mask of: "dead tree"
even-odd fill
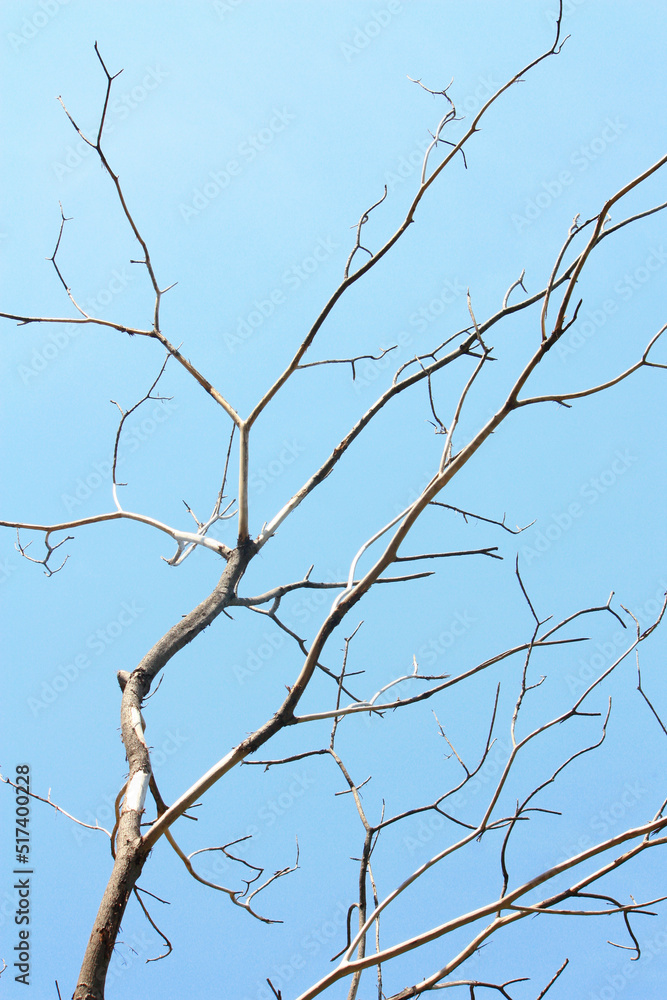
[[[129,898],[133,894],[155,928],[137,884],[153,848],[165,838],[191,875],[264,922],[256,900],[259,892],[295,870],[299,859],[267,877],[239,856],[243,848],[230,843],[185,853],[175,825],[217,782],[244,763],[270,768],[315,755],[336,768],[362,823],[358,886],[335,962],[298,1000],[311,1000],[342,979],[349,984],[349,998],[356,997],[364,970],[375,970],[379,997],[390,962],[438,940],[445,955],[421,981],[407,981],[392,997],[401,1000],[438,988],[459,986],[465,996],[484,986],[508,997],[509,982],[478,981],[456,973],[464,962],[504,927],[541,914],[613,915],[634,957],[640,955],[640,935],[632,920],[659,901],[616,896],[604,880],[619,867],[667,842],[664,800],[653,801],[642,821],[526,878],[514,876],[511,849],[528,821],[550,810],[540,804],[545,790],[606,740],[611,704],[600,714],[597,700],[602,683],[652,635],[665,610],[646,628],[607,601],[572,611],[555,624],[539,617],[516,564],[517,591],[534,624],[523,640],[451,675],[425,673],[416,658],[410,669],[368,692],[350,664],[359,625],[349,616],[369,593],[432,576],[440,560],[473,557],[501,558],[496,544],[453,551],[413,552],[409,533],[427,511],[487,525],[489,531],[516,533],[495,510],[466,511],[446,504],[447,487],[504,422],[523,409],[552,404],[566,408],[652,370],[667,368],[659,341],[666,327],[646,332],[644,348],[629,367],[582,389],[533,390],[533,376],[566,332],[578,322],[578,282],[603,241],[666,207],[666,202],[624,215],[624,201],[667,163],[667,155],[647,167],[602,202],[593,217],[574,219],[538,291],[526,292],[523,273],[514,279],[494,314],[482,319],[468,293],[469,323],[397,367],[393,379],[278,512],[250,510],[248,457],[255,428],[288,382],[314,366],[348,365],[352,379],[361,360],[389,354],[315,358],[318,334],[341,298],[381,262],[390,267],[391,251],[414,222],[452,162],[464,159],[483,118],[495,112],[498,101],[538,65],[558,54],[564,42],[559,17],[551,46],[498,89],[463,127],[448,87],[436,93],[445,109],[424,155],[420,179],[405,219],[378,249],[366,245],[364,226],[381,212],[388,191],[361,213],[342,278],[282,372],[244,416],[233,402],[233,389],[221,391],[167,336],[161,322],[163,287],[132,208],[103,145],[106,116],[115,77],[95,47],[106,82],[106,95],[96,135],[86,135],[68,109],[64,110],[78,136],[93,150],[117,195],[120,210],[138,243],[139,257],[154,295],[154,312],[144,328],[92,316],[78,301],[58,260],[67,220],[64,210],[51,262],[76,315],[55,317],[0,313],[19,324],[74,324],[157,341],[164,360],[155,381],[134,408],[120,411],[113,461],[113,508],[106,513],[54,523],[6,519],[0,524],[17,532],[19,552],[51,574],[63,569],[61,548],[74,532],[105,521],[136,521],[169,536],[176,547],[167,563],[176,568],[195,551],[222,562],[221,576],[211,593],[173,625],[134,667],[119,671],[121,731],[129,772],[118,794],[115,825],[109,833],[113,865],[83,959],[74,1000],[103,1000],[109,963]],[[282,700],[261,725],[239,739],[246,727],[240,719],[235,744],[172,803],[164,802],[155,780],[145,730],[146,698],[173,657],[219,617],[237,609],[270,619],[293,643],[293,677]],[[379,523],[351,559],[345,579],[320,580],[312,564],[300,579],[281,581],[260,594],[247,593],[244,580],[249,565],[261,552],[269,560],[274,536],[339,468],[339,463],[380,413],[412,389],[425,393],[429,418],[441,440],[440,455],[419,495],[387,523]],[[360,791],[364,783],[346,764],[337,742],[341,725],[355,724],[350,716],[381,717],[432,698],[439,714],[451,690],[510,661],[522,664],[510,719],[499,719],[497,692],[474,761],[459,753],[438,721],[444,747],[459,769],[457,778],[432,801],[424,802],[415,787],[415,804],[404,812],[370,815]],[[209,517],[180,528],[123,507],[116,465],[127,417],[148,400],[160,400],[158,386],[167,364],[180,365],[217,406],[230,434],[221,486]],[[497,844],[500,876],[488,886],[485,904],[426,925],[419,934],[380,943],[381,918],[390,907],[398,908],[408,890],[437,865],[466,864],[471,845],[491,837]],[[614,616],[629,637],[624,647],[563,710],[552,711],[546,698],[538,721],[525,726],[526,704],[541,696],[543,659],[585,640],[576,630],[599,616]],[[382,833],[402,822],[420,816],[437,816],[448,829],[446,844],[388,891],[374,875],[371,858]],[[460,434],[462,415],[493,369],[495,327],[524,312],[534,319],[528,357],[517,369],[499,407],[471,433]],[[592,716],[598,729],[528,787],[515,774],[528,753],[538,754],[543,737]],[[508,741],[507,757],[474,819],[457,808],[457,796],[481,773],[500,732]],[[310,590],[331,591],[314,637],[307,639],[286,623],[281,610],[291,595]],[[194,857],[213,849],[246,868],[245,889],[231,888],[200,875]],[[326,744],[313,747],[306,739],[297,754],[271,756],[272,738],[324,720],[331,726]],[[315,677],[329,678],[332,696],[316,710],[301,707]],[[215,530],[224,521],[235,522],[234,541],[220,541]],[[45,551],[40,559],[24,540],[27,534],[43,536]],[[239,473],[235,499],[227,500],[231,470]],[[539,995],[543,996],[567,966],[565,960]],[[445,399],[437,385],[447,375]],[[342,660],[335,652],[344,635]],[[304,560],[317,566],[317,552]]]

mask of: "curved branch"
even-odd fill
[[[125,519],[139,522],[155,528],[169,535],[177,544],[177,553],[170,559],[165,561],[171,565],[175,565],[182,555],[186,545],[200,545],[207,548],[226,559],[230,558],[232,551],[223,543],[197,533],[183,531],[173,528],[149,516],[123,510],[118,510],[107,513],[50,525],[43,525],[24,522],[0,521],[0,526],[9,527],[24,530],[44,531],[48,545],[49,536],[56,531],[69,530],[85,525]]]
[[[507,90],[521,80],[522,76],[546,59],[559,53],[566,38],[561,42],[561,17],[557,18],[555,38],[550,48],[529,63],[496,91],[483,105],[475,116],[470,126],[462,138],[457,142],[439,165],[435,167],[429,177],[425,177],[426,165],[431,148],[438,142],[437,135],[425,155],[422,181],[403,222],[382,248],[355,272],[346,277],[330,298],[286,368],[255,406],[247,420],[248,426],[252,426],[257,418],[297,368],[302,358],[311,345],[324,322],[340,298],[351,285],[364,275],[382,259],[398,241],[413,222],[416,211],[428,189],[470,139],[478,130],[478,124],[491,106]],[[364,215],[358,227],[366,220]]]
[[[481,943],[499,929],[534,912],[535,907],[518,910],[512,908],[512,904],[540,886],[588,860],[592,859],[625,843],[665,829],[667,825],[667,818],[662,819],[628,830],[560,863],[528,880],[507,895],[418,935],[362,959],[346,959],[334,970],[299,996],[297,1000],[310,1000],[340,979],[397,957],[487,917],[495,918],[463,950],[434,976],[420,984],[421,989],[428,989],[431,984],[449,974],[478,949]],[[585,887],[644,851],[649,847],[667,844],[667,836],[653,840],[642,839],[640,843],[571,887],[537,904],[537,909],[544,911],[564,899],[570,898]],[[505,916],[499,915],[508,910]]]

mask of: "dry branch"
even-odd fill
[[[139,246],[154,300],[150,326],[140,329],[96,318],[81,308],[57,260],[67,221],[63,208],[51,263],[78,317],[56,318],[0,313],[20,324],[67,323],[95,325],[159,341],[167,355],[147,394],[128,410],[121,408],[113,455],[113,511],[56,524],[3,520],[0,525],[44,534],[46,557],[36,560],[18,540],[20,554],[44,567],[47,576],[59,571],[49,565],[52,555],[68,538],[52,544],[52,534],[110,520],[131,519],[168,534],[178,548],[168,562],[176,567],[198,546],[226,560],[214,590],[160,638],[131,672],[120,670],[122,738],[130,772],[117,801],[115,827],[110,835],[114,866],[90,936],[73,1000],[103,1000],[105,977],[125,908],[132,892],[171,952],[171,942],[157,927],[140,896],[137,883],[151,850],[164,835],[192,878],[227,895],[232,903],[269,924],[252,906],[253,897],[299,867],[298,843],[295,863],[261,881],[264,869],[228,851],[239,839],[186,854],[174,836],[173,824],[228,772],[245,763],[270,767],[316,755],[332,760],[346,784],[341,794],[353,801],[363,832],[357,899],[348,910],[348,939],[337,966],[298,998],[310,1000],[338,981],[349,976],[349,1000],[357,998],[363,970],[376,967],[378,999],[383,996],[383,964],[466,927],[469,941],[432,975],[394,995],[401,1000],[438,988],[494,989],[506,998],[513,979],[502,983],[447,979],[490,935],[530,915],[614,915],[622,917],[634,950],[641,950],[629,919],[660,900],[642,904],[584,891],[642,853],[667,843],[663,802],[650,821],[639,824],[514,885],[508,855],[519,830],[534,813],[553,811],[534,803],[562,772],[605,741],[611,704],[601,722],[597,740],[563,755],[560,763],[520,796],[509,814],[500,805],[521,759],[553,728],[599,713],[583,703],[652,633],[664,616],[665,604],[655,622],[637,635],[570,706],[522,732],[525,709],[545,680],[531,677],[535,658],[586,639],[565,635],[565,628],[581,616],[609,613],[626,626],[611,604],[577,610],[546,629],[516,568],[517,581],[533,619],[531,637],[481,661],[461,664],[453,674],[422,675],[415,657],[412,670],[382,684],[366,701],[349,692],[351,646],[360,624],[346,636],[340,668],[326,666],[327,644],[353,608],[378,584],[396,584],[432,576],[431,572],[386,576],[393,564],[479,554],[501,560],[497,545],[400,555],[404,541],[431,504],[518,535],[524,529],[450,505],[437,499],[508,417],[523,407],[550,402],[562,405],[608,390],[645,368],[666,369],[652,354],[667,326],[660,327],[636,362],[606,381],[583,390],[522,395],[534,373],[579,314],[574,290],[597,247],[613,233],[667,207],[667,201],[610,225],[609,211],[667,163],[666,155],[617,190],[590,220],[572,223],[541,290],[529,296],[524,285],[525,270],[508,288],[496,313],[478,320],[469,292],[467,302],[472,325],[446,337],[438,346],[399,365],[390,384],[335,445],[321,465],[252,538],[248,480],[252,431],[258,421],[296,371],[329,364],[350,364],[353,379],[360,359],[380,359],[394,348],[347,358],[304,361],[324,324],[348,289],[384,259],[414,222],[431,187],[458,156],[462,156],[492,106],[539,64],[562,50],[561,3],[551,45],[488,98],[458,141],[445,138],[458,115],[448,87],[436,92],[415,81],[425,91],[448,103],[423,157],[420,182],[403,221],[375,252],[362,244],[362,229],[387,197],[387,192],[360,216],[342,279],[278,376],[243,417],[160,330],[162,296],[149,249],[128,206],[119,177],[107,159],[102,143],[113,83],[119,74],[110,74],[96,44],[95,50],[106,79],[106,93],[95,139],[86,136],[60,100],[75,133],[94,151],[113,187],[124,218]],[[295,642],[299,661],[284,698],[267,719],[223,755],[169,805],[163,801],[154,778],[142,709],[153,685],[172,658],[232,606],[266,615]],[[311,580],[312,565],[302,579],[276,585],[251,597],[239,592],[248,566],[284,523],[332,472],[383,409],[415,386],[425,389],[436,432],[445,436],[442,451],[418,497],[383,525],[379,513],[376,527],[350,560],[346,579],[335,582]],[[440,733],[464,775],[433,801],[384,817],[369,819],[360,790],[370,778],[356,782],[337,741],[342,721],[359,713],[403,711],[522,654],[524,660],[509,725],[510,754],[474,820],[456,814],[452,797],[480,773],[495,742],[500,690],[497,685],[488,733],[479,739],[477,764],[466,765],[436,718]],[[164,398],[154,394],[169,358],[174,358],[233,422],[221,485],[210,519],[201,522],[185,500],[197,531],[184,531],[121,507],[116,476],[119,444],[126,420],[144,401]],[[380,919],[385,910],[436,865],[444,866],[478,839],[493,835],[499,839],[500,890],[489,888],[487,903],[391,945],[380,945]],[[495,325],[534,305],[540,308],[537,344],[493,415],[462,443],[461,418],[475,394],[482,392],[493,356],[487,337]],[[380,835],[389,827],[429,810],[445,818],[454,838],[384,895],[379,892],[370,862]],[[277,616],[283,597],[307,589],[338,591],[309,643]],[[328,746],[266,760],[248,760],[276,735],[298,725],[332,719]],[[214,850],[247,869],[244,890],[230,889],[196,873],[192,858]],[[318,669],[336,682],[336,694],[321,711],[296,712]],[[234,437],[238,428],[238,510],[222,504]],[[457,387],[448,400],[450,417],[441,420],[435,403],[434,380],[447,370]],[[232,548],[207,536],[214,523],[237,517],[237,541]],[[571,871],[576,882],[535,903],[536,891]],[[406,698],[393,690],[398,684],[426,683],[427,687]],[[576,902],[593,896],[607,901],[607,908],[577,908]],[[156,819],[145,819],[145,799],[150,792],[156,804]],[[640,693],[665,732],[665,726],[644,691],[637,662]],[[565,969],[565,961],[539,995],[544,996]],[[356,933],[349,926],[353,909],[359,917]],[[622,845],[625,853],[610,860],[607,854]],[[351,270],[360,251],[369,258]],[[375,949],[370,951],[368,934],[375,930]],[[433,162],[443,146],[448,147],[439,163]],[[510,304],[519,288],[525,296]]]

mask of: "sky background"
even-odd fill
[[[177,283],[163,300],[163,331],[244,415],[283,369],[342,275],[359,216],[389,188],[363,232],[376,250],[400,224],[418,185],[420,154],[446,108],[407,77],[449,92],[467,121],[496,88],[552,43],[554,0],[356,2],[239,0],[182,4],[5,0],[2,9],[2,311],[50,316],[75,315],[51,264],[62,211],[68,218],[57,260],[75,298],[102,318],[147,328],[153,315],[149,284],[109,180],[68,123],[56,95],[84,130],[96,128],[106,88],[93,43],[116,74],[104,147],[146,242],[161,286]],[[468,324],[466,287],[479,320],[493,314],[524,267],[528,292],[543,288],[574,215],[593,216],[607,197],[664,154],[667,23],[659,2],[565,1],[567,44],[495,104],[467,151],[433,186],[400,244],[337,305],[308,359],[343,358],[397,346],[391,363],[323,366],[301,373],[256,423],[250,459],[250,529],[255,535],[319,465],[406,360]],[[516,554],[538,615],[555,619],[614,598],[648,624],[667,588],[663,371],[644,371],[610,392],[565,408],[525,408],[492,437],[440,500],[529,529],[517,536],[432,509],[404,551],[499,545],[503,559],[442,560],[433,579],[369,594],[327,646],[326,664],[340,665],[342,640],[363,617],[350,657],[363,698],[410,670],[414,654],[425,672],[455,673],[530,635],[532,621],[513,574]],[[3,531],[0,567],[3,625],[2,774],[29,763],[33,788],[83,820],[110,828],[110,806],[125,776],[116,670],[132,668],[166,629],[211,591],[221,561],[201,550],[175,570],[159,558],[174,553],[165,535],[125,521],[78,529],[64,570],[50,579],[16,552],[12,530]],[[165,844],[157,845],[140,884],[172,904],[151,911],[175,947],[170,959],[148,964],[162,945],[131,901],[108,979],[109,998],[181,997],[197,978],[199,996],[263,1000],[269,975],[288,1000],[323,975],[344,941],[342,914],[355,897],[362,828],[330,762],[315,758],[280,769],[242,768],[207,794],[196,825],[181,820],[176,831],[188,851],[255,833],[245,857],[272,872],[293,863],[297,835],[301,869],[260,896],[261,910],[285,923],[263,926],[190,878]],[[2,519],[52,523],[112,510],[109,464],[119,414],[144,396],[163,363],[159,344],[101,329],[4,323]],[[159,787],[168,802],[273,712],[300,667],[298,652],[269,622],[241,610],[210,628],[170,663],[162,686],[145,713]],[[412,500],[437,467],[440,451],[424,388],[403,395],[253,562],[241,589],[246,596],[298,578],[314,563],[313,579],[343,579],[359,546]],[[373,774],[363,800],[373,819],[431,801],[459,779],[432,717],[433,708],[460,755],[473,762],[484,745],[496,683],[502,683],[496,746],[478,785],[467,791],[461,814],[477,819],[486,788],[504,759],[521,664],[517,659],[472,684],[382,720],[349,719],[340,729],[340,750],[358,782]],[[638,696],[631,657],[592,705],[600,712],[615,698],[608,740],[596,758],[583,758],[542,801],[564,815],[537,820],[512,860],[517,878],[554,863],[582,844],[652,818],[664,795],[664,738]],[[656,215],[604,242],[580,285],[581,316],[532,383],[535,391],[572,391],[606,379],[634,362],[663,322],[667,271],[665,216]],[[125,506],[189,530],[185,500],[204,521],[218,492],[231,427],[220,409],[171,361],[159,386],[167,402],[148,401],[130,420],[121,451]],[[646,960],[634,966],[605,940],[625,941],[620,922],[532,921],[494,940],[466,968],[477,979],[531,977],[515,997],[534,998],[568,954],[573,962],[551,997],[663,996],[667,947],[667,909],[640,924]],[[32,812],[33,997],[70,996],[110,865],[108,841],[35,802]],[[384,945],[489,898],[499,885],[497,843],[488,837],[457,864],[437,870],[382,923]],[[594,658],[617,648],[618,622],[602,614],[579,632],[591,641],[546,655],[535,668],[548,676],[526,712],[534,724],[582,692]],[[539,338],[539,315],[526,312],[491,332],[498,362],[477,385],[454,445],[461,444],[487,419]],[[381,838],[373,867],[381,896],[444,844],[449,830],[413,819]],[[599,719],[556,732],[518,770],[507,808],[574,750],[599,737]],[[13,944],[13,793],[0,794],[0,952],[9,962]],[[454,951],[441,943],[386,970],[387,994],[428,975]],[[331,600],[308,592],[284,602],[285,620],[307,638],[314,636]],[[664,630],[642,648],[645,681],[657,708],[667,713]],[[658,856],[613,883],[618,893],[644,898],[661,894]],[[327,724],[289,733],[265,749],[270,757],[328,744]],[[664,200],[664,172],[628,198],[613,220]],[[462,372],[434,383],[439,413],[448,423]],[[333,685],[318,681],[304,703],[311,712],[333,707]],[[0,982],[8,999],[24,995],[9,969]],[[217,537],[233,542],[233,521]],[[29,552],[42,557],[38,534]]]

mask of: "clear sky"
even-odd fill
[[[407,78],[449,93],[468,120],[497,87],[552,43],[555,0],[279,0],[223,0],[188,3],[6,0],[1,6],[2,137],[1,310],[34,315],[75,315],[51,263],[62,211],[68,219],[57,259],[74,296],[98,316],[146,328],[151,318],[150,286],[107,176],[70,126],[56,95],[83,130],[95,129],[106,88],[94,41],[112,74],[124,69],[112,92],[105,149],[151,252],[160,285],[176,284],[163,301],[163,332],[246,415],[282,368],[342,276],[359,216],[389,188],[363,235],[376,250],[399,225],[418,185],[420,155],[446,108]],[[543,287],[574,215],[593,216],[608,196],[664,154],[667,23],[658,0],[565,0],[565,48],[497,102],[465,155],[431,189],[403,241],[338,305],[310,359],[372,354],[395,344],[394,363],[325,366],[304,372],[257,422],[250,460],[251,532],[256,534],[313,471],[404,362],[467,324],[466,288],[479,319],[494,313],[523,268],[529,293]],[[667,587],[663,371],[644,371],[603,397],[518,414],[490,440],[441,500],[513,525],[535,524],[518,536],[430,511],[410,551],[498,545],[505,560],[442,560],[433,579],[374,594],[359,606],[351,669],[366,669],[364,696],[411,669],[414,654],[425,672],[456,672],[529,635],[532,622],[513,577],[515,555],[541,618],[605,603],[610,593],[647,623]],[[15,551],[13,532],[4,530],[0,555],[3,628],[2,773],[29,762],[33,788],[83,820],[110,827],[110,807],[125,775],[116,670],[131,669],[159,636],[212,589],[221,560],[201,550],[175,570],[159,559],[174,553],[160,533],[126,521],[77,529],[64,570],[50,579]],[[175,948],[170,958],[153,964],[160,941],[132,901],[112,965],[109,998],[183,997],[197,978],[199,996],[263,999],[268,975],[291,998],[324,973],[344,941],[342,914],[354,897],[362,829],[330,763],[315,758],[282,769],[243,768],[207,795],[195,824],[177,826],[188,851],[255,833],[246,857],[271,872],[293,863],[297,835],[301,868],[264,896],[264,911],[285,923],[263,926],[190,878],[163,842],[155,850],[140,884],[170,903],[153,913]],[[158,344],[100,329],[3,323],[1,519],[51,524],[112,509],[109,462],[119,415],[145,394],[163,362]],[[161,795],[169,802],[273,711],[299,668],[298,652],[270,623],[242,611],[217,623],[174,659],[146,714]],[[434,472],[443,440],[433,433],[425,390],[402,398],[263,551],[243,585],[246,595],[298,578],[315,562],[314,579],[342,579],[359,545],[406,505]],[[633,363],[665,319],[667,244],[664,215],[657,215],[605,242],[583,283],[580,322],[560,343],[534,388],[573,390],[603,380]],[[348,720],[340,741],[359,781],[373,773],[364,801],[374,817],[429,802],[454,781],[430,708],[463,754],[481,752],[496,682],[503,681],[497,767],[521,670],[517,662],[463,692],[379,721]],[[629,659],[609,689],[615,698],[609,740],[596,763],[569,771],[548,805],[565,813],[523,841],[522,870],[554,863],[582,840],[650,819],[664,797],[664,748],[657,725],[636,697],[634,665]],[[132,418],[121,448],[124,504],[184,529],[192,525],[183,500],[204,520],[216,499],[229,437],[229,421],[172,362],[159,386],[165,403],[149,402]],[[32,997],[70,996],[110,864],[108,840],[35,803],[31,812],[33,847]],[[534,998],[568,954],[579,963],[550,993],[554,997],[664,996],[667,912],[642,924],[648,957],[636,967],[604,941],[622,939],[621,923],[537,922],[490,944],[468,969],[477,978],[532,976],[515,996]],[[385,944],[453,912],[457,895],[472,905],[499,883],[491,852],[481,845],[479,864],[441,871],[382,924]],[[460,443],[484,421],[539,333],[533,313],[493,330],[499,373],[480,386],[461,425]],[[618,623],[602,617],[590,626],[591,641],[546,658],[543,712],[581,692],[595,655],[617,641]],[[446,832],[413,821],[380,842],[375,873],[383,895],[442,843]],[[9,962],[13,945],[13,793],[1,790],[0,953]],[[547,745],[523,776],[533,782],[598,731],[583,725]],[[667,691],[660,671],[667,643],[659,632],[643,650],[646,677],[656,706],[667,713]],[[330,603],[308,593],[290,602],[287,621],[311,638]],[[431,972],[443,956],[440,945],[387,973],[387,994]],[[282,738],[272,756],[327,744],[327,726]],[[665,173],[631,196],[617,218],[664,200]],[[620,892],[659,896],[649,866],[621,879]],[[307,701],[312,711],[331,707],[332,687],[321,685]],[[457,383],[442,380],[437,404],[448,417]],[[26,995],[8,969],[0,982],[8,999]],[[338,632],[326,651],[332,668],[341,661]]]

